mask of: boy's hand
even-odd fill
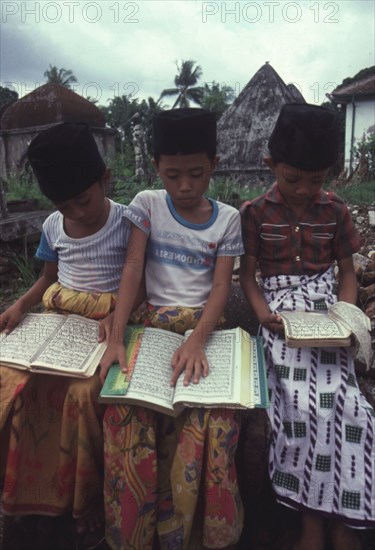
[[[100,321],[99,327],[98,342],[102,342],[105,340],[109,341],[109,337],[111,333],[113,322],[114,312],[112,312],[106,317]]]
[[[113,363],[118,363],[122,372],[127,373],[126,353],[126,349],[124,345],[119,343],[120,344],[109,343],[107,349],[100,362],[100,380],[102,384],[103,384],[109,369]]]
[[[9,334],[20,322],[25,314],[25,312],[19,304],[15,303],[4,312],[0,316],[0,332],[4,331],[4,333]]]
[[[269,312],[265,317],[259,319],[260,324],[261,324],[270,331],[282,335],[284,334],[284,329],[282,320],[280,316],[274,313]]]
[[[207,359],[205,355],[203,345],[195,344],[190,338],[180,346],[173,355],[172,362],[173,374],[170,382],[173,387],[175,385],[182,371],[185,370],[184,382],[182,383],[186,386],[189,385],[191,378],[195,384],[199,383],[200,376],[206,377],[208,375],[209,367]]]

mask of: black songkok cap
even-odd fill
[[[336,162],[338,154],[338,119],[334,111],[326,107],[307,104],[292,103],[283,105],[275,126],[268,143],[269,150],[273,161],[277,163],[282,162],[305,171],[316,171],[328,168]]]
[[[192,108],[182,108],[163,111],[155,116],[153,120],[153,151],[154,155],[173,155],[182,154],[182,155],[206,152],[211,157],[216,156],[216,118],[215,114],[204,109]]]
[[[28,147],[27,156],[38,181],[42,193],[52,201],[57,202],[68,200],[82,193],[94,183],[100,180],[105,170],[105,165],[101,156],[94,138],[88,126],[83,123],[62,123],[43,131],[34,138]]]

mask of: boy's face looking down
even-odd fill
[[[289,165],[285,163],[279,163],[275,164],[269,157],[264,160],[267,165],[273,172],[280,192],[290,207],[301,208],[308,206],[313,197],[317,194],[326,180],[329,169],[325,169],[316,171],[305,171]]]
[[[106,170],[100,181],[94,183],[84,191],[71,199],[60,202],[54,202],[55,206],[63,215],[65,219],[83,226],[96,228],[95,227],[100,225],[106,214],[105,188],[110,176],[109,170]]]
[[[218,161],[218,157],[210,159],[206,152],[184,155],[166,155],[162,154],[159,159],[155,164],[166,190],[169,194],[177,211],[183,216],[199,208],[207,202],[203,196],[207,189],[209,184],[210,178]]]

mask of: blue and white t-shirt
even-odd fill
[[[130,230],[130,224],[124,216],[126,206],[110,201],[110,208],[108,218],[104,226],[96,233],[83,238],[71,238],[64,232],[64,216],[58,211],[54,212],[45,220],[40,243],[35,256],[45,261],[58,261],[58,282],[64,287],[75,290],[89,292],[117,292],[119,285],[124,264]]]
[[[151,304],[162,306],[177,305],[193,307],[204,306],[211,290],[216,259],[219,256],[237,256],[243,254],[240,218],[239,212],[231,206],[209,199],[212,206],[212,215],[205,224],[194,224],[183,219],[175,209],[171,198],[165,190],[147,190],[138,193],[126,210],[125,215],[131,222],[149,236],[147,250],[146,273],[146,283],[148,300]]]

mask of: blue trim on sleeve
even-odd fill
[[[40,242],[36,251],[35,256],[37,258],[45,261],[56,262],[58,261],[58,253],[56,250],[52,250],[48,244],[46,237],[43,231],[42,232]]]
[[[167,192],[166,198],[168,207],[172,215],[177,222],[186,227],[191,229],[198,230],[202,230],[206,229],[212,225],[216,221],[218,214],[218,207],[217,203],[213,199],[209,198],[208,199],[213,209],[211,216],[207,222],[203,224],[195,224],[184,219],[176,210],[173,203],[171,196]]]

